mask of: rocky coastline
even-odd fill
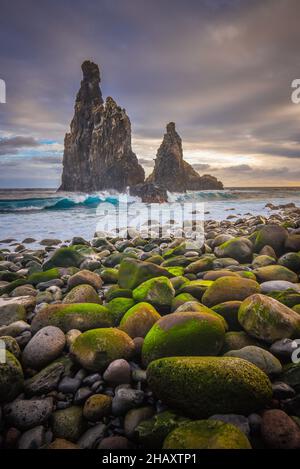
[[[267,217],[261,216],[205,222],[205,241],[199,249],[187,249],[184,238],[105,238],[99,233],[90,241],[78,237],[68,241],[43,239],[39,248],[31,248],[32,238],[0,249],[0,382],[0,448],[93,449],[161,448],[170,449],[208,448],[213,449],[300,448],[300,365],[297,352],[300,338],[300,209],[290,205]]]

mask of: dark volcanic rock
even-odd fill
[[[130,190],[130,195],[140,197],[144,203],[163,203],[168,201],[167,191],[163,188],[155,185],[149,182],[144,182],[146,183],[141,183],[131,187]]]
[[[128,186],[144,182],[144,172],[131,148],[131,124],[125,110],[120,108],[112,98],[108,97],[104,103],[99,85],[100,81],[100,75],[98,66],[92,62],[86,61],[82,64],[83,78],[76,100],[74,116],[71,125],[70,133],[65,134],[62,183],[59,190],[72,191],[86,191],[110,189],[124,190]]]
[[[222,183],[212,176],[208,175],[200,176],[193,168],[193,167],[183,160],[182,140],[175,129],[175,123],[171,122],[166,127],[167,132],[164,136],[163,141],[157,152],[157,156],[155,160],[155,166],[152,174],[148,177],[147,182],[160,186],[169,191],[174,192],[184,192],[188,190],[223,189]]]

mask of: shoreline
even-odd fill
[[[300,447],[299,400],[300,383],[297,363],[293,361],[293,339],[300,339],[300,208],[286,206],[280,213],[271,210],[270,217],[254,216],[244,219],[205,222],[205,243],[198,249],[188,249],[183,238],[131,239],[110,239],[98,236],[89,241],[77,236],[67,243],[52,239],[44,240],[38,248],[12,244],[9,250],[0,248],[0,338],[6,345],[6,364],[0,364],[0,398],[1,430],[0,447],[5,448],[80,448],[119,449],[142,448],[188,449],[194,446],[220,448],[296,448]],[[283,439],[279,431],[283,426],[290,438]],[[189,428],[193,431],[193,444],[189,439]]]

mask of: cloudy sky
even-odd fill
[[[291,101],[291,82],[300,76],[300,0],[28,0],[1,0],[0,23],[0,78],[5,80],[7,89],[7,104],[0,104],[0,187],[58,187],[60,180],[64,133],[68,130],[73,111],[74,100],[81,78],[80,64],[87,58],[100,65],[103,96],[111,95],[128,113],[132,123],[134,150],[149,173],[167,122],[174,121],[183,140],[185,159],[194,165],[199,172],[214,174],[228,186],[300,185],[300,106]]]

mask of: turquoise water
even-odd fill
[[[21,241],[27,237],[32,237],[38,240],[48,237],[64,240],[70,239],[74,236],[82,236],[90,240],[98,226],[99,230],[99,213],[106,203],[107,210],[118,208],[122,210],[119,200],[119,195],[110,193],[80,194],[57,193],[53,190],[0,190],[0,239],[11,238]],[[300,206],[300,188],[238,188],[221,191],[210,191],[190,192],[186,194],[169,194],[169,201],[175,203],[203,204],[206,220],[210,219],[221,220],[226,219],[229,215],[244,216],[250,213],[254,215],[260,214],[267,215],[271,212],[264,206],[270,202],[276,205],[293,202]],[[131,205],[137,200],[129,196],[128,200]]]

